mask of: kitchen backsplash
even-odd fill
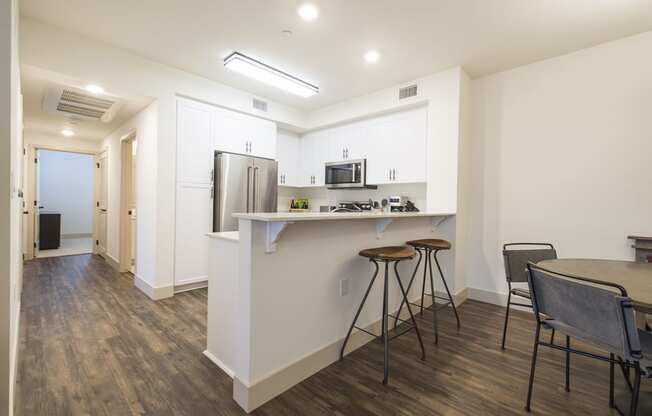
[[[291,200],[299,198],[308,198],[311,211],[319,211],[320,205],[335,205],[341,201],[366,201],[370,199],[380,202],[381,200],[390,196],[405,196],[415,203],[416,207],[423,211],[426,207],[426,184],[394,184],[390,185],[382,185],[375,189],[337,190],[330,190],[324,187],[304,188],[299,188],[279,187],[278,192],[278,208],[279,212],[288,212]]]

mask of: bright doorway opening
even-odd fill
[[[34,212],[34,249],[35,257],[52,257],[93,253],[94,177],[94,155],[42,149],[37,149],[34,162],[36,170],[36,194]]]

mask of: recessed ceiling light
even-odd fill
[[[374,50],[368,50],[364,55],[364,59],[369,63],[374,63],[378,62],[380,58],[380,54],[378,51]]]
[[[92,94],[102,94],[104,93],[104,89],[100,86],[92,84],[85,86],[86,91],[87,91]]]
[[[318,87],[291,75],[235,51],[224,60],[224,66],[229,69],[289,92],[304,97],[309,97],[320,92]]]
[[[73,130],[66,128],[67,129],[63,129],[61,132],[62,135],[68,137],[74,136],[75,134]]]
[[[311,21],[318,17],[319,13],[319,9],[314,5],[309,3],[307,3],[300,6],[297,11],[298,15],[305,20]]]

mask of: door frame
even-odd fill
[[[25,260],[31,260],[35,257],[36,247],[35,248],[37,231],[35,227],[36,222],[35,211],[37,178],[36,159],[38,150],[47,150],[71,153],[85,154],[94,156],[94,163],[97,163],[97,159],[98,155],[107,150],[103,150],[99,152],[91,151],[87,149],[67,146],[64,148],[50,145],[32,144],[27,144],[25,147],[26,164],[25,168],[26,174],[25,193],[24,197],[27,220],[24,239],[25,243]],[[92,203],[93,215],[92,237],[93,241],[97,241],[97,213],[95,207],[98,193],[99,195],[98,187],[99,183],[97,171],[93,168],[93,199]],[[96,253],[96,244],[93,244],[93,253]]]
[[[131,262],[132,242],[130,228],[131,217],[128,212],[130,209],[130,195],[132,192],[133,179],[136,174],[133,170],[133,155],[131,145],[134,141],[137,141],[137,130],[133,129],[120,139],[120,150],[121,154],[120,161],[120,171],[121,175],[120,188],[120,212],[119,216],[120,228],[119,271],[122,272],[127,272],[131,270]],[[137,210],[135,228],[137,233],[138,212]],[[134,272],[136,271],[134,264]],[[138,192],[136,188],[135,192]]]

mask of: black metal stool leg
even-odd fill
[[[438,344],[438,332],[437,311],[437,307],[435,294],[435,290],[433,274],[432,269],[432,263],[431,260],[428,264],[429,268],[429,276],[431,289],[431,293],[432,303],[431,307],[433,314],[433,329],[435,337],[435,344]],[[430,256],[430,252],[428,252],[427,255]]]
[[[399,275],[397,267],[398,265],[398,260],[394,265],[395,274],[400,289],[404,299],[413,325],[420,345],[422,354],[421,359],[425,361],[425,350],[423,342],[418,328],[417,323],[411,310],[411,308],[407,298],[407,294],[404,288]]]
[[[389,263],[385,261],[384,285],[383,304],[383,312],[382,329],[384,345],[384,373],[383,384],[388,384],[389,366],[389,350],[388,323],[388,273],[389,275],[388,269]],[[408,311],[409,309],[409,303],[408,305]]]
[[[435,250],[433,256],[438,269],[442,280],[446,291],[447,293],[457,321],[457,325],[458,331],[460,328],[460,319],[457,311],[456,306],[451,294],[439,263],[437,257],[438,250]]]
[[[406,291],[409,295],[410,290],[412,286],[417,273],[419,267],[423,256],[422,255],[421,251],[417,251],[419,255],[419,257],[418,261],[411,278],[408,284]],[[399,316],[400,317],[403,305],[407,301],[410,299],[406,300],[404,297],[401,301],[399,308],[396,314],[396,317],[394,323],[394,328],[398,327],[397,326]]]
[[[378,262],[372,261],[376,268],[374,274],[368,287],[365,293],[361,303],[356,313],[353,321],[348,331],[344,341],[341,348],[340,355],[340,361],[343,360],[345,348],[347,344],[350,337],[352,331],[355,325],[368,296],[375,281],[379,271],[379,267]]]
[[[566,392],[570,392],[570,337],[566,335],[566,363],[565,368],[566,366],[565,381],[565,390]]]
[[[428,250],[424,249],[425,259],[423,276],[422,283],[421,301],[420,304],[420,315],[423,316],[423,312],[424,308],[423,306],[424,302],[425,290],[426,280],[426,276],[427,268],[429,267],[430,263],[429,253]],[[420,252],[421,254],[421,250],[416,250]]]

